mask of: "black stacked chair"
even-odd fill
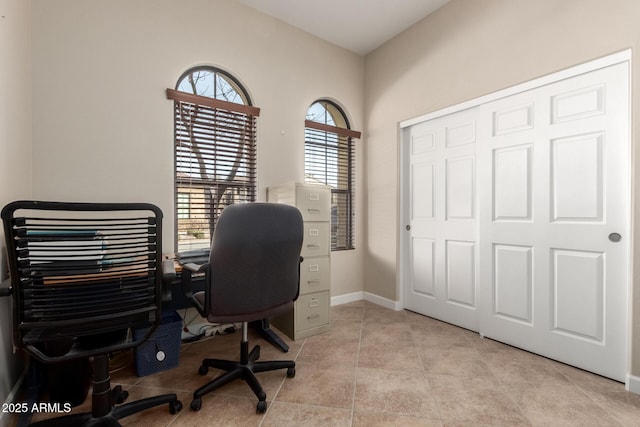
[[[147,339],[161,320],[162,282],[162,212],[155,205],[140,203],[74,203],[19,201],[6,205],[1,213],[9,258],[10,288],[3,291],[13,296],[14,344],[43,364],[90,359],[92,369],[92,409],[90,413],[74,414],[42,421],[36,425],[64,426],[71,425],[119,425],[117,420],[152,407],[167,403],[171,414],[179,412],[182,406],[174,393],[122,404],[128,394],[119,387],[110,388],[109,357],[115,352],[136,347]],[[146,330],[148,331],[135,340],[132,330]]]
[[[261,347],[255,346],[249,353],[248,334],[248,322],[257,321],[291,309],[299,293],[300,255],[303,238],[303,224],[300,212],[294,207],[282,204],[250,203],[232,205],[225,208],[219,218],[215,228],[208,265],[187,264],[183,266],[182,279],[184,291],[201,315],[213,323],[229,323],[242,322],[241,354],[239,361],[204,359],[199,369],[200,375],[206,375],[210,367],[227,371],[194,392],[190,408],[195,411],[200,410],[202,403],[202,396],[236,379],[245,380],[258,398],[257,412],[266,412],[266,395],[254,373],[287,368],[287,377],[295,377],[295,361],[272,361],[258,362]],[[205,290],[194,295],[191,290],[192,275],[196,273],[205,273]]]

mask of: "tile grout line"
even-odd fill
[[[358,348],[356,354],[353,388],[351,409],[350,426],[353,426],[354,417],[355,409],[355,401],[356,395],[357,381],[359,362],[359,356],[361,348],[362,337],[364,322],[365,306],[364,308],[364,304],[361,309],[360,324],[360,328],[358,340]]]
[[[435,397],[433,388],[432,388],[424,361],[419,350],[420,346],[416,343],[415,335],[413,334],[411,322],[408,317],[406,309],[404,310],[405,316],[405,322],[409,327],[411,331],[411,340],[418,359],[420,363],[425,380],[430,391],[436,407],[438,412],[437,414],[439,422],[444,423],[441,411],[439,402]]]

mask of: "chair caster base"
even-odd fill
[[[287,373],[286,374],[288,378],[294,378],[296,373],[295,367],[292,367],[287,369]]]
[[[267,402],[263,400],[262,400],[260,401],[259,401],[256,408],[256,412],[259,413],[265,413],[267,409]]]
[[[200,410],[202,405],[202,401],[201,398],[195,398],[191,401],[190,408],[191,410],[196,412]]]
[[[182,410],[183,405],[182,405],[181,401],[177,400],[173,402],[170,402],[169,405],[169,410],[172,415],[174,415],[178,413]]]

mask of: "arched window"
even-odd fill
[[[354,139],[360,138],[360,132],[351,130],[348,120],[343,110],[334,102],[327,100],[318,100],[311,105],[307,112],[305,124],[305,181],[311,183],[321,183],[331,187],[332,196],[331,219],[331,244],[332,250],[354,249],[355,153],[355,146]]]
[[[167,98],[174,100],[175,110],[174,118],[175,140],[175,185],[176,251],[181,252],[209,247],[218,216],[224,207],[233,203],[256,201],[256,120],[260,110],[252,106],[248,94],[236,79],[224,71],[211,67],[196,67],[185,72],[178,81],[175,90],[167,88]]]

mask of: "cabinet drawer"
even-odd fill
[[[304,236],[301,254],[304,257],[322,256],[329,255],[330,225],[328,222],[304,222]]]
[[[311,328],[326,324],[329,322],[329,291],[322,291],[324,292],[319,292],[300,296],[296,303],[296,321],[295,328],[297,331]]]
[[[330,189],[323,187],[315,188],[312,186],[298,186],[296,189],[296,198],[297,206],[301,212],[304,221],[330,221],[331,194]]]
[[[308,257],[304,259],[300,267],[300,294],[306,294],[330,289],[330,268],[329,257],[311,258]]]

